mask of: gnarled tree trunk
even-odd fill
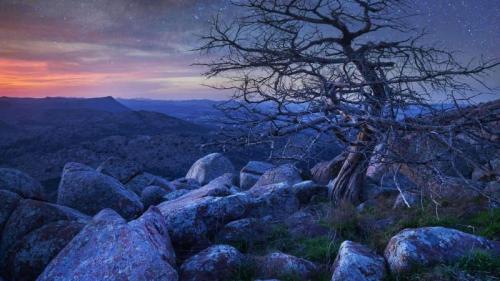
[[[329,193],[330,199],[337,205],[344,201],[355,204],[359,202],[360,194],[363,187],[369,160],[373,153],[375,146],[375,142],[372,140],[370,130],[364,129],[358,133],[356,143],[349,147],[349,153],[339,173],[332,183]]]

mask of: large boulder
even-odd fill
[[[235,220],[244,217],[252,207],[252,199],[247,195],[242,193],[221,197],[215,197],[210,195],[201,197],[195,196],[191,196],[189,193],[185,195],[173,200],[161,203],[158,207],[164,216],[177,253],[182,257],[188,255],[194,250],[198,250],[204,248],[210,244],[210,238],[229,221]],[[198,191],[196,190],[190,193]]]
[[[80,232],[49,264],[38,278],[38,281],[76,280],[80,281],[107,280],[158,280],[175,281],[179,279],[174,267],[175,255],[172,249],[164,220],[158,210],[152,207],[138,219],[128,223],[114,211],[110,209],[103,210],[86,226]]]
[[[22,198],[18,195],[15,193],[5,190],[0,190],[0,239],[5,224],[8,220],[10,216],[17,206],[19,202]]]
[[[161,187],[170,192],[176,189],[174,185],[166,179],[149,173],[141,173],[133,178],[124,185],[128,190],[132,191],[139,196],[142,194],[143,189],[149,186],[157,186]]]
[[[250,212],[251,217],[263,217],[268,215],[276,217],[286,217],[297,211],[300,207],[300,203],[292,187],[285,182],[284,182],[262,186],[255,186],[246,192],[254,201],[254,205]]]
[[[59,187],[57,203],[63,205],[71,207],[89,215],[93,215],[105,208],[110,208],[116,211],[127,219],[132,218],[140,214],[143,210],[143,206],[138,196],[134,193],[128,190],[116,179],[98,172],[85,165],[74,163],[68,163],[64,167]]]
[[[298,280],[310,280],[319,270],[318,266],[310,261],[280,252],[274,252],[262,257],[255,257],[254,262],[257,276],[260,278],[284,278],[292,276]]]
[[[259,179],[265,172],[275,167],[274,165],[266,162],[256,161],[250,161],[244,166],[240,172],[240,187],[242,190],[246,190],[252,187]]]
[[[245,256],[233,247],[226,245],[216,245],[210,247],[191,257],[182,264],[180,271],[181,280],[186,281],[230,281],[241,268],[245,261]]]
[[[254,187],[263,186],[280,183],[285,183],[291,185],[301,182],[303,180],[301,176],[300,172],[294,165],[290,164],[284,164],[272,169],[265,172],[259,179],[255,184]]]
[[[192,165],[187,174],[186,178],[194,179],[198,181],[201,185],[205,185],[212,180],[224,174],[234,172],[234,167],[230,160],[220,153],[212,153],[198,160]]]
[[[107,159],[97,167],[97,171],[110,176],[118,180],[124,184],[131,180],[134,177],[142,172],[142,167],[139,163],[132,161],[116,157],[110,157]]]
[[[19,202],[7,221],[4,226],[0,244],[0,261],[4,261],[6,257],[10,254],[14,245],[26,235],[35,230],[49,223],[59,221],[73,221],[86,222],[89,218],[76,210],[67,207],[29,199],[24,199]]]
[[[422,227],[424,228],[406,229],[391,238],[385,250],[384,254],[390,269],[394,273],[408,272],[416,268],[446,263],[452,263],[457,261],[466,256],[475,250],[493,251],[498,252],[498,245],[484,238],[452,229],[441,227]]]
[[[198,249],[206,247],[209,243],[209,237],[219,228],[229,221],[241,218],[251,206],[251,201],[249,196],[243,193],[231,195],[230,188],[236,180],[232,174],[224,174],[204,186],[200,188],[189,192],[175,199],[161,203],[158,207],[165,217],[169,231],[177,251],[182,255],[194,249]]]
[[[311,170],[312,179],[319,184],[326,185],[338,175],[346,158],[344,154],[341,154],[329,161],[325,161],[317,163]]]
[[[0,168],[0,190],[7,190],[16,193],[21,196],[25,198],[38,199],[44,199],[43,193],[43,189],[41,184],[28,175],[20,171],[15,169],[5,168]]]
[[[13,245],[5,261],[6,269],[6,277],[12,280],[35,280],[38,275],[42,272],[47,265],[71,240],[83,228],[85,224],[78,221],[56,221],[45,225],[27,234]]]
[[[382,281],[386,274],[385,263],[385,259],[363,245],[350,241],[344,241],[341,245],[336,259],[332,267],[333,274],[331,280],[334,281]]]

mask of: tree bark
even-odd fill
[[[339,173],[330,186],[329,194],[330,200],[334,202],[335,205],[339,205],[342,202],[348,202],[354,204],[358,203],[360,199],[360,195],[365,181],[367,167],[374,150],[375,144],[371,137],[370,131],[365,129],[358,133],[356,143],[349,147],[349,153]]]

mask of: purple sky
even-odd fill
[[[33,1],[28,0],[0,0],[0,96],[73,96],[86,97],[110,95],[123,98],[187,99],[200,98],[221,99],[226,98],[228,93],[217,92],[201,85],[205,80],[200,74],[203,70],[190,65],[200,58],[198,53],[189,51],[198,45],[196,34],[203,33],[210,15],[220,12],[229,15],[226,0],[88,0],[84,1],[62,0]],[[428,28],[433,35],[428,39],[445,47],[462,51],[459,55],[466,59],[473,56],[500,57],[500,6],[498,0],[421,0],[415,1],[415,10],[423,15],[413,20],[414,24]],[[500,71],[495,71],[486,81],[490,86],[500,88]]]

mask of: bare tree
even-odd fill
[[[217,58],[202,65],[208,66],[207,77],[221,77],[225,82],[215,88],[235,90],[234,99],[224,107],[229,117],[246,130],[245,134],[235,136],[234,142],[258,143],[269,137],[285,136],[307,130],[323,134],[332,134],[346,146],[347,157],[331,188],[331,198],[337,202],[341,200],[358,201],[368,165],[376,152],[375,148],[409,134],[425,134],[441,140],[453,150],[454,145],[447,140],[479,124],[487,125],[499,121],[498,103],[494,104],[494,111],[483,112],[472,119],[460,117],[464,106],[471,103],[472,83],[480,83],[483,74],[500,64],[497,60],[478,60],[464,64],[457,60],[452,52],[427,45],[424,32],[410,26],[406,21],[412,7],[405,0],[248,0],[233,2],[237,15],[229,21],[222,20],[223,14],[214,18],[210,33],[203,37],[204,43],[200,49]],[[439,117],[445,111],[450,111],[451,107],[436,107],[436,103],[453,105],[458,122],[452,123],[450,118]],[[393,162],[404,161],[400,154]],[[383,158],[387,161],[389,153],[385,150]],[[420,111],[421,118],[409,109]]]

